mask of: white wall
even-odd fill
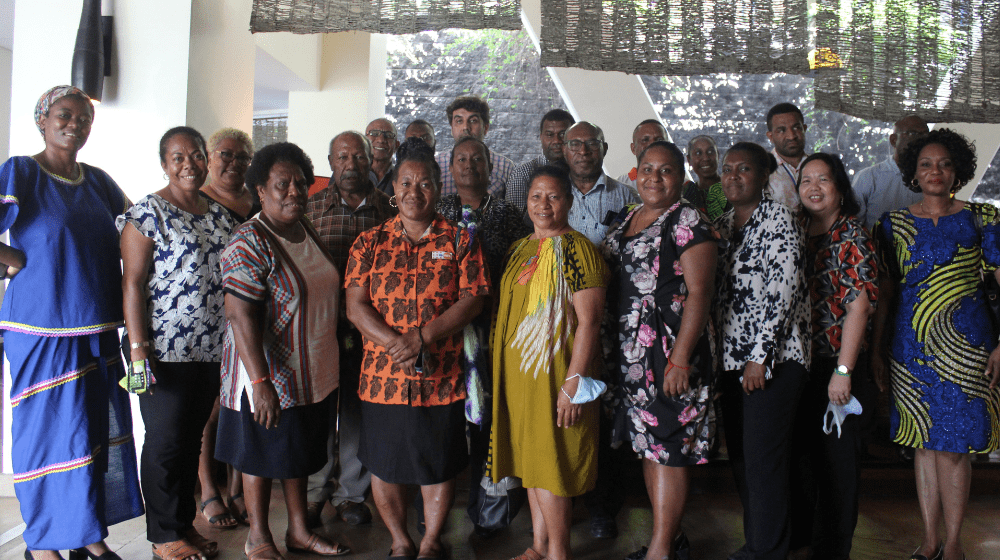
[[[0,47],[0,161],[5,161],[9,156],[10,124],[10,96],[12,81],[12,66],[13,54],[11,50]]]

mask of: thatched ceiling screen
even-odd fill
[[[593,70],[607,70],[650,75],[695,75],[725,72],[760,73],[809,73],[808,54],[810,47],[807,0],[542,0],[541,63],[546,66],[575,67]]]
[[[930,122],[1000,122],[1000,0],[818,0],[816,45],[828,48],[841,59],[841,70],[820,74],[816,81],[816,107],[864,118],[893,122],[905,113],[917,113]]]
[[[283,31],[306,34],[357,30],[375,33],[394,34],[407,34],[449,28],[480,29],[489,28],[513,30],[521,28],[520,0],[254,0],[251,17],[251,32]]]

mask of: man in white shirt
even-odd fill
[[[805,157],[805,133],[807,129],[802,112],[792,103],[779,103],[769,110],[766,117],[767,131],[766,135],[773,145],[773,152],[779,167],[770,177],[767,192],[772,199],[782,203],[795,213],[799,208],[801,203],[797,192],[798,176],[801,164]]]
[[[648,145],[654,142],[668,140],[666,129],[659,119],[647,119],[638,124],[633,132],[630,150],[637,159],[639,155]],[[631,170],[621,175],[617,180],[619,182],[634,189],[636,188],[637,168],[634,166]]]
[[[928,124],[917,115],[908,115],[897,121],[894,125],[893,133],[888,138],[893,151],[892,155],[876,165],[861,170],[855,178],[852,188],[860,208],[857,217],[870,232],[878,219],[886,212],[910,206],[920,201],[922,197],[921,193],[911,191],[903,182],[899,162],[907,147],[912,141],[928,133]]]

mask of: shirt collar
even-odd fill
[[[431,242],[442,236],[448,236],[447,229],[448,222],[440,213],[436,212],[427,232],[416,242],[412,245],[419,245]],[[408,242],[410,242],[400,216],[397,214],[389,223],[391,232],[396,236]]]
[[[795,172],[799,171],[808,154],[804,154],[800,161],[798,166],[793,166],[785,160],[782,157],[777,151],[776,149],[772,149],[771,153],[773,154],[777,161],[779,165],[791,167]]]
[[[604,190],[608,190],[608,176],[602,172],[602,173],[593,187],[587,194],[581,194],[581,196],[587,196],[596,191],[600,188]],[[576,188],[575,184],[573,188]],[[579,193],[579,191],[576,192]]]

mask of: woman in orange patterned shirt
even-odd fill
[[[394,182],[394,201],[400,215],[360,235],[352,247],[345,275],[348,318],[358,327],[364,337],[364,355],[359,385],[363,414],[358,458],[372,474],[372,492],[380,514],[394,538],[389,558],[439,558],[443,552],[440,537],[443,524],[454,498],[455,477],[468,463],[464,413],[465,381],[461,366],[462,330],[481,310],[489,294],[489,279],[480,245],[434,210],[440,194],[440,170],[430,149],[420,141],[409,141],[400,148]],[[406,530],[406,484],[419,484],[424,501],[425,534],[418,548]]]

